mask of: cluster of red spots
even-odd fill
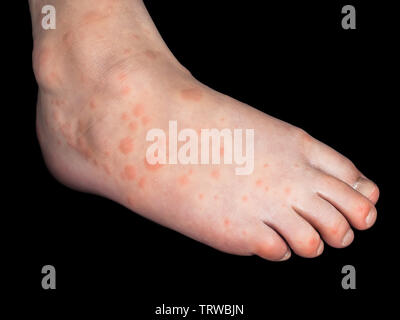
[[[146,169],[150,171],[155,171],[159,169],[165,165],[159,163],[153,164],[149,164],[147,160],[146,159],[145,157],[144,159],[144,164]]]
[[[248,196],[244,195],[243,197],[242,195],[242,200],[243,202],[247,202],[248,200]]]
[[[180,94],[182,98],[183,99],[189,101],[196,101],[196,102],[200,101],[203,95],[202,90],[199,88],[191,88],[187,89],[181,90]]]
[[[219,179],[220,175],[220,173],[218,169],[213,169],[215,170],[212,170],[211,174],[212,178],[217,179],[215,180]]]
[[[126,155],[133,151],[133,142],[132,138],[128,137],[121,139],[119,146],[119,149],[122,153]]]
[[[123,176],[128,180],[134,180],[136,176],[136,168],[132,165],[126,165],[124,169]]]

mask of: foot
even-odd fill
[[[256,254],[266,259],[278,261],[288,259],[293,251],[302,257],[315,257],[321,254],[325,243],[337,248],[347,247],[355,237],[352,228],[367,229],[374,224],[377,214],[375,207],[379,194],[377,186],[363,175],[348,159],[312,137],[300,129],[265,114],[249,106],[215,91],[197,81],[174,57],[162,40],[141,1],[135,0],[114,1],[108,0],[86,0],[78,2],[55,1],[58,17],[56,30],[43,31],[35,17],[39,15],[40,9],[31,4],[34,27],[34,69],[39,88],[37,111],[37,131],[44,158],[52,174],[64,184],[78,190],[98,194],[111,199],[150,219],[225,252],[242,255]],[[148,131],[158,127],[168,134],[170,120],[176,121],[179,130],[191,128],[200,133],[201,129],[254,129],[254,169],[250,174],[238,175],[233,164],[150,164],[145,154],[152,142],[146,141]],[[220,149],[222,160],[225,151]]]

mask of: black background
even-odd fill
[[[310,317],[330,315],[359,315],[375,308],[387,313],[396,279],[397,235],[395,222],[398,178],[397,166],[398,130],[395,113],[399,103],[389,99],[396,86],[392,46],[395,42],[393,10],[386,2],[348,1],[201,1],[144,1],[165,41],[177,58],[198,79],[211,87],[304,129],[351,159],[362,172],[378,184],[382,195],[377,206],[379,216],[376,224],[371,230],[355,233],[355,242],[348,248],[340,250],[326,246],[323,255],[315,259],[305,259],[294,255],[287,263],[274,263],[255,257],[240,257],[222,253],[151,222],[106,199],[73,191],[59,184],[48,172],[42,160],[35,134],[34,124],[37,88],[31,65],[32,40],[28,3],[15,0],[12,17],[19,27],[14,27],[9,23],[3,34],[4,50],[11,54],[3,63],[12,69],[3,90],[4,105],[3,122],[5,147],[3,155],[7,192],[2,215],[12,218],[11,234],[7,236],[3,246],[10,254],[3,263],[10,268],[4,275],[14,289],[16,301],[26,307],[14,311],[38,311],[41,315],[82,314],[116,314],[122,312],[133,319],[156,319],[153,315],[155,307],[162,304],[245,304],[247,319],[262,319],[273,315],[283,316],[293,313]],[[355,5],[357,12],[357,30],[342,30],[341,25],[341,7],[347,4]],[[57,272],[57,289],[45,291],[41,287],[41,267],[47,264],[55,265]],[[341,287],[341,268],[349,263],[357,269],[357,290],[346,290]]]

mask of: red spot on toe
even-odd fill
[[[119,148],[122,153],[126,155],[133,151],[133,142],[132,138],[128,137],[126,137],[120,141]]]

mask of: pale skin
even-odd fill
[[[315,257],[323,253],[324,243],[339,249],[348,246],[354,239],[352,228],[362,230],[372,227],[377,217],[375,206],[380,194],[377,186],[360,172],[350,160],[312,137],[302,130],[265,114],[245,104],[211,89],[197,81],[176,59],[164,43],[141,0],[108,0],[52,1],[30,0],[34,39],[33,66],[39,89],[37,109],[37,133],[46,164],[54,176],[64,184],[75,189],[100,195],[113,200],[150,219],[222,251],[240,255],[256,255],[272,261],[288,260],[292,251],[303,257]],[[176,120],[181,128],[191,128],[198,130],[205,128],[254,128],[255,134],[254,173],[244,176],[235,175],[233,165],[149,165],[145,159],[146,149],[149,145],[145,138],[149,128],[160,128],[168,132],[168,120]],[[46,4],[55,5],[57,12],[57,29],[45,31],[41,27],[41,7]]]

